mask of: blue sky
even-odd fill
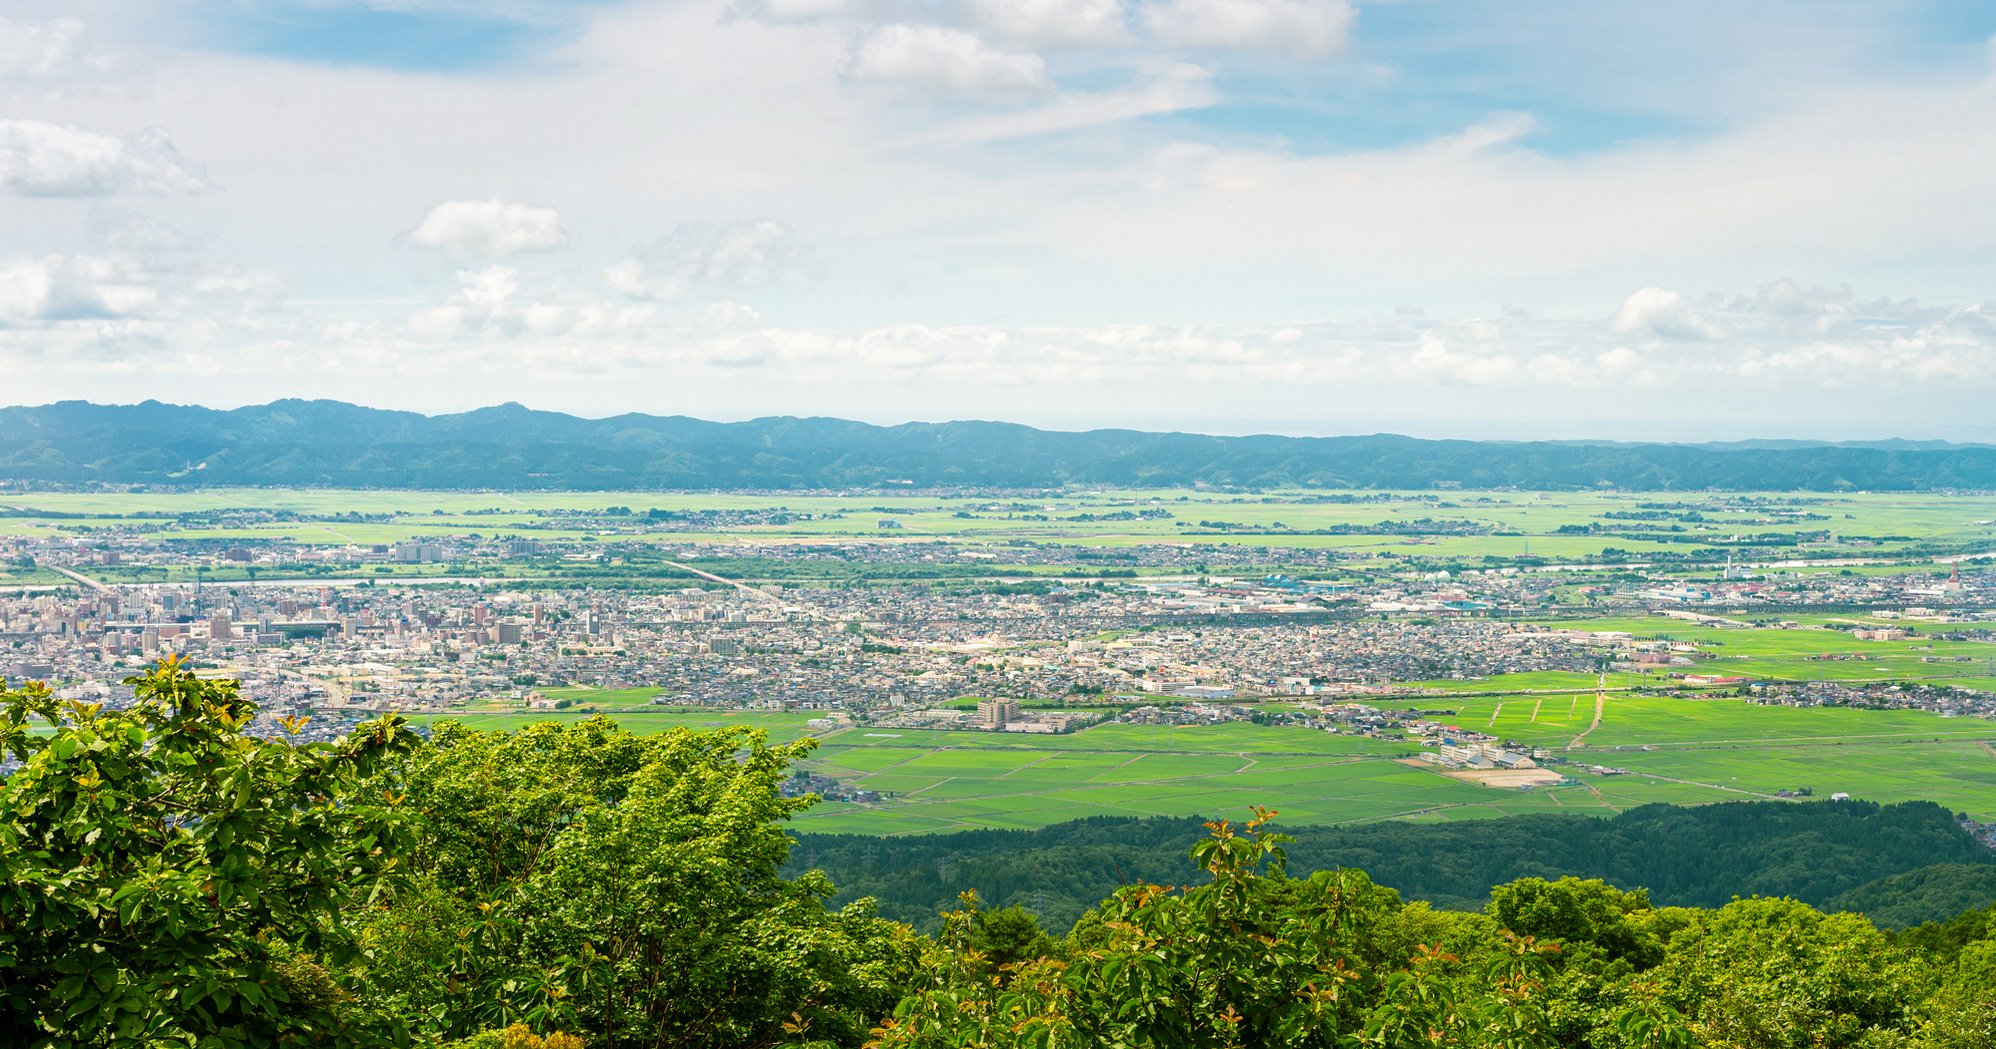
[[[1401,0],[1361,7],[1357,31],[1337,62],[1271,62],[1256,54],[1216,63],[1231,98],[1182,115],[1185,122],[1220,135],[1280,141],[1310,152],[1390,146],[1446,134],[1483,115],[1526,111],[1540,118],[1532,145],[1555,155],[1604,148],[1639,138],[1707,134],[1762,102],[1765,86],[1741,82],[1779,77],[1836,77],[1854,68],[1884,77],[1903,72],[1974,75],[1985,68],[1996,27],[1996,5],[1968,0],[1896,4],[1819,0],[1766,4],[1683,2],[1661,20],[1649,5],[1522,2],[1500,4]],[[434,73],[523,74],[558,58],[562,46],[614,0],[506,4],[204,0],[186,26],[190,46],[292,61]],[[908,10],[947,9],[947,4],[910,4]]]
[[[509,399],[597,415],[636,409],[726,418],[807,412],[872,419],[997,417],[1059,427],[1162,425],[1186,429],[1632,437],[1991,436],[1982,407],[1996,391],[1996,331],[1984,306],[1996,277],[1995,4],[1851,2],[1612,4],[1309,0],[77,0],[28,0],[0,17],[0,376],[11,400],[163,398],[221,404],[315,395],[436,412]]]
[[[562,22],[493,18],[477,11],[384,10],[365,6],[257,5],[218,3],[204,8],[191,27],[190,44],[289,61],[450,73],[499,70],[543,53],[552,36],[564,29]]]

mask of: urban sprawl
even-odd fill
[[[1594,567],[1381,573],[1326,582],[1306,578],[1309,558],[1334,568],[1334,552],[1281,550],[1282,573],[1257,569],[1277,556],[1266,549],[1156,545],[1122,551],[1123,562],[1178,574],[850,586],[745,582],[690,568],[686,585],[616,588],[516,578],[373,578],[378,565],[592,561],[606,556],[600,545],[470,540],[336,547],[271,544],[194,547],[138,535],[0,539],[0,560],[59,572],[66,583],[0,591],[0,676],[47,681],[73,699],[116,702],[122,679],[169,652],[242,682],[270,716],[317,711],[312,733],[330,735],[375,711],[442,714],[473,705],[547,711],[591,705],[575,689],[651,690],[647,703],[732,709],[820,711],[813,728],[865,726],[1047,733],[1078,732],[1108,720],[1190,723],[1254,719],[1413,738],[1449,767],[1530,767],[1529,759],[1418,706],[1375,707],[1367,699],[1426,695],[1439,682],[1471,682],[1494,675],[1563,670],[1638,689],[1727,688],[1768,703],[1917,707],[1955,715],[1996,713],[1996,694],[1900,682],[1774,681],[1728,672],[1714,648],[1549,622],[1612,614],[1668,616],[1706,627],[1766,625],[1845,632],[1853,660],[1873,641],[1989,640],[1996,631],[1996,570],[1973,564],[1948,576],[1809,574],[1731,567],[1705,582]],[[712,557],[975,564],[988,549],[946,542],[881,543],[827,549],[743,545],[648,548],[676,565]],[[192,582],[102,583],[92,574],[113,566],[195,574]],[[1810,606],[1864,611],[1856,625],[1803,625],[1780,616]],[[1006,551],[1007,563],[1074,561],[1071,550]],[[203,582],[220,567],[254,569],[249,580]]]

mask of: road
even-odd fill
[[[759,588],[737,580],[731,579],[679,562],[661,559],[664,564],[710,581],[731,586],[759,600],[784,608],[800,608],[812,618],[831,623],[834,618],[800,601],[795,601],[773,595]]]
[[[38,567],[42,567],[73,580],[90,589],[102,593],[109,593],[112,588],[105,584],[69,569],[53,565],[39,564]]]
[[[1572,739],[1567,746],[1569,750],[1584,747],[1584,739],[1599,727],[1603,719],[1607,697],[1607,691],[1604,672],[1602,676],[1601,686],[1596,693],[1596,703],[1593,718],[1588,728]]]

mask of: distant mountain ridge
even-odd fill
[[[338,401],[290,399],[230,410],[165,404],[103,405],[71,400],[42,406],[0,408],[0,480],[62,484],[228,485],[592,490],[753,488],[810,489],[904,485],[920,487],[1054,487],[1063,485],[1369,488],[1497,487],[1658,490],[1871,490],[1996,489],[1996,445],[1911,441],[1846,442],[1747,441],[1705,445],[1571,441],[1513,442],[1421,439],[1389,434],[1339,437],[1221,436],[1124,430],[1048,431],[1017,424],[971,421],[880,426],[832,418],[771,417],[731,423],[633,413],[595,420],[513,404],[439,416],[362,407]]]

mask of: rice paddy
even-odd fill
[[[1063,736],[848,729],[828,736],[808,763],[814,771],[884,796],[869,804],[822,803],[796,819],[800,830],[886,834],[1039,826],[1096,815],[1239,816],[1254,804],[1276,809],[1288,823],[1345,823],[1387,819],[1468,819],[1551,811],[1606,815],[1650,802],[1693,804],[1803,792],[1820,799],[1840,792],[1877,801],[1928,799],[1985,819],[1996,816],[1996,723],[1919,712],[1759,706],[1737,699],[1608,695],[1601,721],[1578,747],[1570,745],[1594,723],[1594,695],[1518,695],[1470,698],[1454,705],[1453,723],[1553,751],[1568,784],[1530,790],[1493,789],[1467,783],[1406,760],[1416,749],[1408,743],[1294,728],[1233,724],[1193,727],[1111,725]],[[1590,772],[1589,765],[1617,769],[1617,775]]]

